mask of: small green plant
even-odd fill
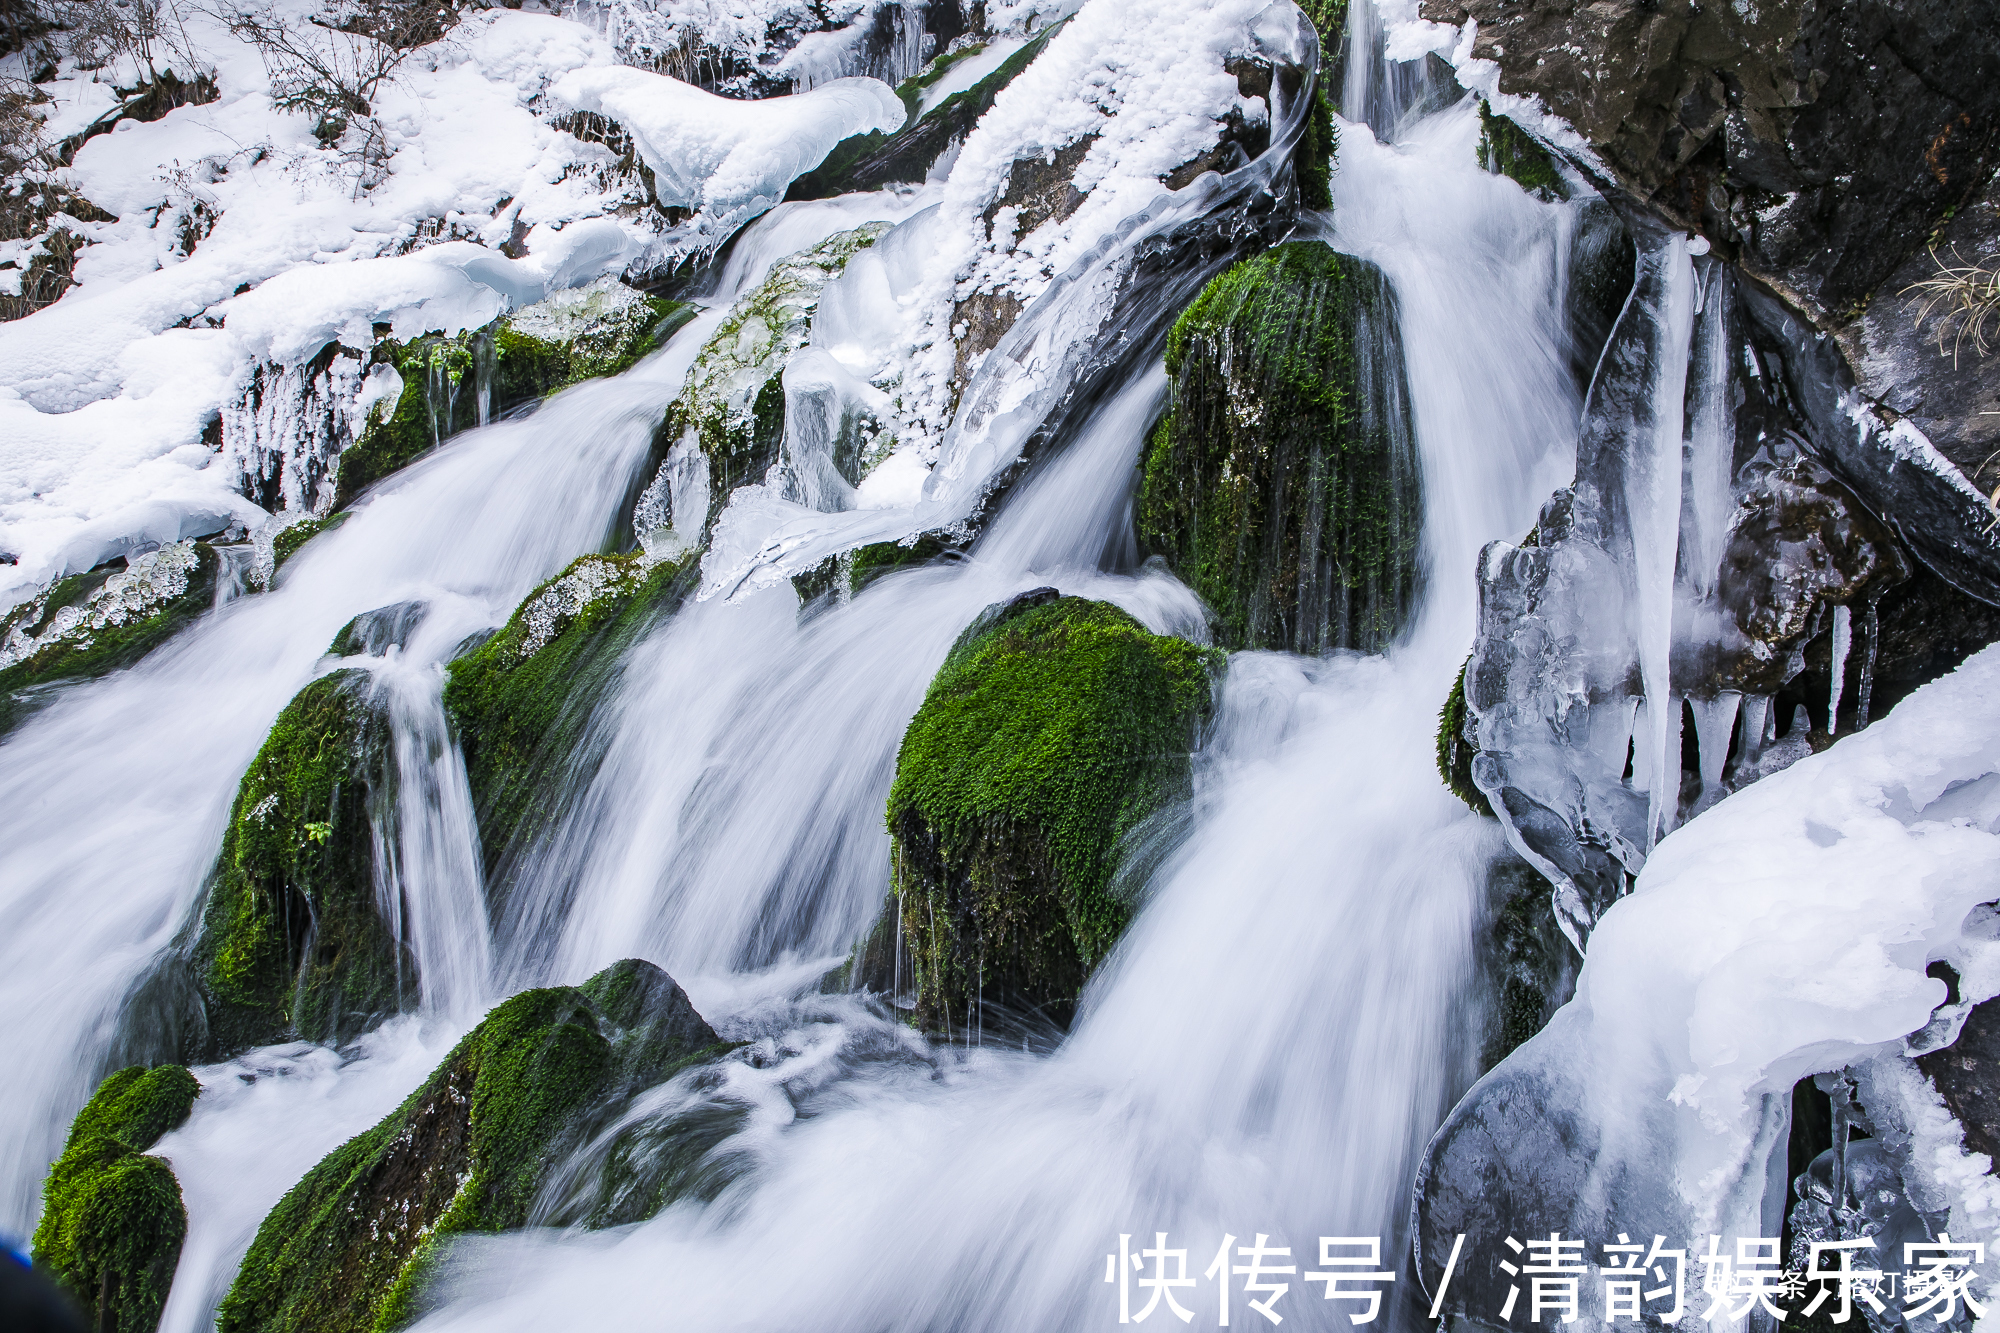
[[[1956,365],[1966,339],[1970,338],[1980,356],[1987,354],[2000,339],[2000,260],[1990,260],[1985,264],[1967,264],[1954,248],[1951,254],[1956,263],[1946,264],[1933,249],[1931,256],[1938,272],[1904,289],[1902,295],[1914,295],[1923,302],[1915,321],[1920,326],[1938,312],[1937,332],[1941,356],[1948,349]]]
[[[308,822],[303,827],[303,831],[307,839],[314,844],[324,844],[330,838],[332,831],[332,826],[330,822]]]

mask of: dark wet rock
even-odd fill
[[[2000,1003],[1989,1001],[1972,1006],[1956,1039],[1949,1046],[1917,1057],[1917,1065],[1931,1081],[1964,1131],[1964,1145],[1967,1152],[1984,1153],[2000,1164]]]
[[[335,637],[328,649],[328,655],[339,657],[360,655],[382,656],[392,647],[403,648],[429,609],[428,602],[411,600],[365,612],[351,620]]]
[[[1483,976],[1486,1020],[1480,1043],[1479,1071],[1484,1074],[1541,1030],[1573,993],[1579,960],[1563,934],[1550,907],[1549,883],[1518,857],[1497,857],[1487,874],[1485,913],[1476,950]]]
[[[1990,317],[1985,326],[1990,351],[1983,352],[1963,320],[1947,318],[1949,303],[1940,302],[1926,311],[1931,299],[1917,284],[1936,277],[1943,267],[1983,266],[1990,271],[2000,264],[2000,179],[1994,180],[1979,199],[1962,207],[1920,248],[1882,281],[1858,320],[1841,327],[1840,335],[1862,392],[1893,420],[1906,419],[1989,495],[2000,480],[1993,455],[2000,447],[2000,330]]]
[[[1211,708],[1210,674],[1220,655],[1177,639],[1155,636],[1118,608],[1039,589],[990,608],[959,638],[904,737],[888,807],[904,936],[919,991],[915,1019],[925,1029],[959,1032],[982,1004],[1041,1013],[1065,1023],[1085,980],[1125,926],[1131,907],[1111,891],[1121,838],[1186,791],[1191,750]]]
[[[178,1183],[166,1159],[143,1155],[161,1136],[185,1122],[201,1089],[185,1067],[123,1068],[106,1078],[72,1124],[61,1158],[52,1166],[43,1188],[44,1212],[33,1239],[36,1262],[89,1313],[91,1327],[121,1333],[152,1333],[158,1326],[186,1232],[187,1218]]]
[[[266,1217],[218,1314],[221,1333],[359,1333],[402,1326],[415,1314],[425,1280],[452,1236],[515,1229],[528,1223],[540,1192],[565,1155],[639,1091],[726,1050],[670,977],[649,963],[627,959],[583,984],[522,992],[495,1008],[394,1113],[323,1158]]]
[[[212,1058],[294,1034],[318,1041],[348,1038],[414,1003],[419,990],[414,962],[383,920],[376,903],[377,826],[394,806],[397,778],[388,720],[367,673],[345,669],[313,681],[286,706],[240,784],[189,953],[207,1030],[194,1052]]]
[[[1138,504],[1138,529],[1144,550],[1159,555],[1210,606],[1220,641],[1230,648],[1279,648],[1311,654],[1335,647],[1379,651],[1400,633],[1416,591],[1421,495],[1392,296],[1378,268],[1314,242],[1293,242],[1237,265],[1213,280],[1173,326],[1166,355],[1175,397],[1148,450]]]
[[[1538,97],[1588,139],[1615,176],[1615,185],[1652,211],[1739,254],[1746,270],[1784,291],[1816,321],[1846,317],[1923,245],[1947,210],[1978,197],[2000,153],[1993,126],[2000,103],[2000,48],[1967,35],[1990,32],[2000,16],[1991,0],[1913,6],[1886,0],[1833,4],[1786,0],[1750,7],[1636,0],[1423,0],[1423,17],[1453,23],[1478,19],[1474,56],[1498,62],[1502,91]]]
[[[1671,808],[1687,814],[1761,774],[1760,747],[1788,734],[1801,703],[1813,721],[1815,749],[1830,742],[1835,634],[1852,644],[1841,666],[1841,729],[1853,729],[1992,638],[2000,616],[1923,568],[1922,561],[1984,587],[1978,506],[1942,459],[1927,467],[1914,445],[1893,439],[1830,378],[1842,372],[1832,341],[1806,335],[1779,303],[1712,259],[1695,261],[1708,312],[1697,319],[1692,363],[1725,368],[1722,380],[1704,386],[1692,371],[1685,410],[1692,420],[1704,399],[1729,403],[1726,511],[1701,518],[1690,452],[1680,518],[1670,673],[1680,747],[1668,753]],[[1636,564],[1625,476],[1652,427],[1654,369],[1673,349],[1657,346],[1652,309],[1661,292],[1658,261],[1650,258],[1593,382],[1574,485],[1551,498],[1533,539],[1519,547],[1492,546],[1481,560],[1481,631],[1463,685],[1481,753],[1468,769],[1527,856],[1565,893],[1565,877],[1578,895],[1570,907],[1579,935],[1627,886],[1644,855],[1650,798],[1638,748],[1627,750],[1633,703],[1643,692],[1632,603]],[[1741,720],[1703,770],[1699,720],[1704,707]],[[1530,689],[1530,678],[1567,686]],[[1920,588],[1895,594],[1920,573]],[[1694,568],[1713,559],[1713,576]]]
[[[817,168],[794,181],[787,191],[787,200],[820,199],[854,191],[879,189],[896,183],[920,183],[940,156],[956,141],[962,140],[991,106],[996,95],[1038,56],[1063,22],[1049,26],[973,86],[952,94],[919,116],[923,92],[945,77],[957,61],[977,56],[985,48],[983,43],[970,44],[932,62],[924,73],[906,81],[896,89],[910,115],[907,123],[894,133],[872,131],[840,142]]]

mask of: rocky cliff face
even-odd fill
[[[1618,201],[1701,235],[1825,331],[1836,332],[1869,397],[1898,413],[1916,413],[1953,461],[1966,462],[1946,441],[1985,439],[2000,428],[1977,418],[1993,394],[1991,369],[1950,375],[1910,354],[1928,341],[1901,290],[1935,270],[1924,254],[1930,244],[1992,247],[1995,229],[1988,183],[2000,158],[2000,46],[1989,40],[2000,14],[1993,0],[1817,4],[1802,0],[1747,6],[1637,0],[1423,0],[1422,15],[1435,21],[1478,24],[1472,55],[1497,63],[1502,92],[1535,97],[1587,139],[1600,161],[1586,166]]]

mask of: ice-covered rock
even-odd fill
[[[1985,1157],[1962,1152],[1959,1126],[1908,1057],[1951,994],[1932,964],[1948,963],[1965,1006],[2000,993],[2000,948],[1988,903],[2000,862],[2000,646],[1915,692],[1876,724],[1724,800],[1660,842],[1630,893],[1597,922],[1572,1002],[1468,1094],[1433,1140],[1418,1188],[1418,1276],[1435,1293],[1455,1234],[1479,1262],[1461,1265],[1448,1290],[1447,1311],[1493,1327],[1511,1279],[1497,1268],[1504,1238],[1560,1233],[1587,1241],[1590,1255],[1619,1232],[1702,1248],[1704,1236],[1776,1236],[1786,1201],[1785,1145],[1792,1085],[1815,1072],[1850,1070],[1907,1198],[1955,1237],[1991,1241],[2000,1215],[2000,1188]]]
[[[1827,681],[1827,696],[1812,698],[1811,725],[1821,740],[1868,719],[1882,597],[1912,574],[1908,548],[1870,496],[1847,484],[1855,454],[1840,443],[1857,429],[1853,417],[1816,415],[1799,363],[1812,349],[1774,335],[1734,272],[1708,256],[1689,257],[1678,234],[1644,239],[1635,287],[1596,371],[1579,443],[1576,482],[1550,500],[1535,531],[1518,546],[1495,542],[1480,558],[1480,627],[1464,684],[1478,750],[1468,770],[1521,852],[1552,881],[1558,913],[1579,950],[1595,919],[1624,892],[1657,838],[1725,793],[1781,766],[1799,747],[1770,748],[1805,699],[1796,683],[1814,641],[1831,636],[1834,654],[1811,679]]]

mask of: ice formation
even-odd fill
[[[1948,991],[1926,968],[1942,960],[1956,973],[1961,1010],[2000,993],[2000,938],[1988,906],[2000,864],[2000,648],[1987,648],[1947,677],[1920,688],[1874,725],[1731,796],[1658,843],[1629,894],[1595,923],[1573,1001],[1470,1093],[1433,1142],[1424,1275],[1433,1282],[1442,1260],[1438,1237],[1504,1222],[1518,1235],[1555,1230],[1596,1239],[1619,1230],[1681,1236],[1775,1236],[1786,1195],[1784,1127],[1794,1083],[1812,1074],[1849,1070],[1863,1084],[1880,1151],[1888,1153],[1916,1207],[1954,1237],[1987,1243],[1986,1281],[2000,1272],[2000,1190],[1985,1156],[1962,1151],[1959,1127],[1909,1059]],[[1465,1170],[1476,1143],[1520,1114],[1526,1097],[1547,1112],[1507,1148],[1516,1194],[1465,1207],[1436,1188]],[[1902,1255],[1883,1253],[1880,1267],[1899,1268]]]

